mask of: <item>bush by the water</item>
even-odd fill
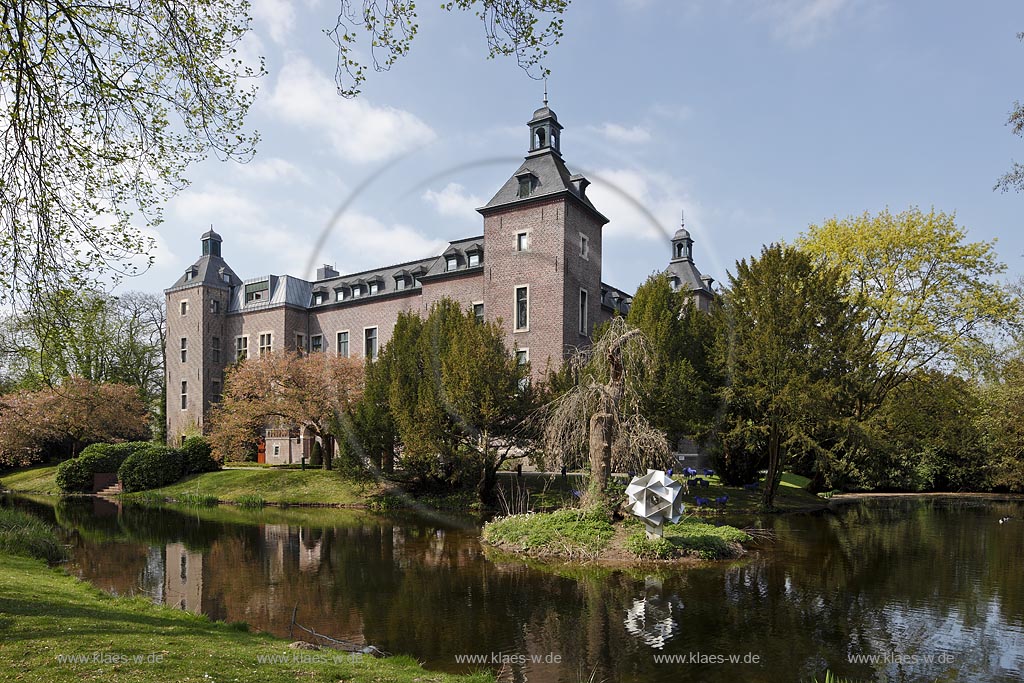
[[[128,457],[117,472],[125,492],[135,492],[160,487],[176,482],[183,476],[184,470],[183,457],[180,451],[161,446],[152,445]]]
[[[670,540],[663,538],[648,538],[645,531],[638,531],[633,533],[627,538],[625,546],[627,550],[640,559],[654,560],[659,559],[670,559],[676,555],[676,548]]]
[[[606,510],[600,509],[589,510],[564,509],[549,513],[538,513],[510,516],[495,520],[484,526],[483,538],[492,544],[538,556],[555,555],[571,558],[585,558],[594,557],[606,547],[615,533]]]
[[[68,493],[77,492],[88,492],[92,490],[93,482],[93,475],[101,473],[111,473],[118,472],[119,468],[128,457],[151,446],[151,442],[126,442],[117,444],[97,443],[86,447],[78,457],[67,460],[59,465],[55,480],[60,490]]]
[[[707,560],[724,559],[737,556],[742,550],[741,545],[752,540],[748,533],[728,525],[717,526],[695,521],[686,520],[678,524],[667,527],[665,531],[666,539],[682,548],[685,553]]]
[[[186,439],[180,449],[182,454],[184,473],[191,474],[220,470],[220,464],[213,458],[211,445],[205,437],[199,436],[193,436]]]
[[[25,556],[42,559],[52,563],[65,559],[67,555],[66,547],[61,544],[53,528],[34,516],[21,511],[8,508],[0,508],[0,553]]]

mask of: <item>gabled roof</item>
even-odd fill
[[[477,210],[483,214],[495,209],[509,205],[534,201],[540,198],[555,196],[561,194],[567,194],[580,202],[606,224],[609,220],[596,209],[584,192],[579,191],[582,177],[571,174],[560,156],[548,147],[527,156],[519,168],[499,190],[486,205]],[[519,175],[530,173],[537,178],[534,188],[528,197],[519,197]]]

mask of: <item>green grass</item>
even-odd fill
[[[185,492],[176,497],[177,504],[193,507],[210,507],[218,504],[218,500],[216,496],[212,495],[189,492]]]
[[[239,503],[252,502],[257,495],[266,504],[318,504],[342,506],[359,506],[368,504],[372,496],[380,492],[377,483],[361,483],[347,479],[336,471],[317,469],[298,470],[261,468],[230,469],[193,475],[171,485],[149,491],[148,494],[176,500],[185,495],[211,496],[222,502]],[[127,494],[124,499],[131,501],[136,494]]]
[[[742,545],[753,540],[747,533],[732,526],[708,524],[693,518],[687,518],[674,525],[667,525],[664,529],[664,537],[660,539],[647,539],[639,519],[633,518],[626,522],[627,528],[637,528],[627,538],[624,548],[640,559],[670,559],[687,556],[708,560],[731,559],[742,553]]]
[[[354,662],[349,654],[331,650],[315,651],[289,649],[285,641],[153,603],[143,598],[114,598],[34,559],[0,554],[0,666],[17,680],[75,683],[85,680],[128,682],[173,681],[269,681],[358,682],[387,681],[397,683],[425,682],[483,683],[494,679],[486,673],[460,677],[425,671],[410,657],[375,659],[366,656]],[[58,655],[125,657],[130,661],[112,662],[60,663]],[[287,663],[260,663],[257,657],[287,656]],[[313,655],[328,660],[322,663],[308,661]],[[306,662],[294,662],[295,656],[307,658]],[[136,655],[143,658],[142,664],[134,662]]]
[[[576,509],[564,509],[549,513],[538,513],[505,517],[490,522],[483,527],[483,540],[505,549],[522,552],[535,557],[555,556],[567,559],[592,559],[607,547],[614,534],[614,529],[604,510],[584,511]]]
[[[44,465],[31,467],[13,471],[0,476],[0,490],[7,490],[19,493],[59,494],[60,492],[55,480],[58,465]]]
[[[67,550],[58,538],[53,528],[34,516],[27,513],[9,508],[0,508],[0,553],[36,558],[55,563],[66,558]],[[2,631],[2,622],[0,622],[0,631]]]
[[[780,486],[805,489],[809,485],[811,480],[806,477],[792,473],[783,473],[780,482]]]

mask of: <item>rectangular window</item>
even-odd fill
[[[529,246],[529,238],[527,232],[521,232],[516,234],[516,250],[522,252],[528,250]]]
[[[527,330],[529,326],[529,295],[528,286],[520,286],[515,288],[515,331]]]
[[[312,335],[310,341],[310,350],[315,353],[323,351],[323,339],[322,335]]]
[[[474,267],[480,265],[480,252],[472,252],[467,255],[467,263],[468,267]]]
[[[407,281],[405,277],[397,277],[395,280],[396,286],[396,290],[402,290],[406,289],[407,285]]]
[[[521,369],[529,364],[529,349],[516,349],[516,358],[517,364]],[[519,387],[520,391],[524,391],[529,385],[530,380],[528,374],[519,379]]]
[[[457,269],[457,257],[453,255],[446,257],[446,271],[453,271]]]
[[[361,285],[356,285],[351,288],[351,294],[353,298],[361,296],[363,292]]]
[[[210,313],[215,314],[219,314],[220,310],[220,299],[210,299]]]
[[[210,402],[219,402],[221,398],[221,382],[219,379],[211,380],[211,393]]]
[[[521,198],[529,196],[532,190],[532,178],[528,175],[519,178],[519,187],[518,196]]]
[[[378,293],[379,289],[379,283],[375,282],[369,284],[369,294],[372,295]]]
[[[473,303],[473,312],[477,323],[484,323],[484,303]]]
[[[279,444],[275,444],[273,448],[273,455],[275,456],[279,456],[280,454],[280,446]]]
[[[269,290],[269,281],[264,281],[245,285],[245,301],[247,304],[264,300],[268,298]]]
[[[585,336],[589,334],[588,315],[588,291],[580,289],[579,308],[579,333]]]
[[[221,339],[215,336],[211,338],[211,361],[215,363],[221,363]]]
[[[336,301],[342,301],[347,298],[346,293],[344,289],[335,289],[336,295]]]
[[[182,300],[180,303],[180,315],[183,316],[187,315],[188,309],[188,304],[187,300]]]
[[[583,259],[588,260],[589,254],[589,238],[585,235],[581,233],[580,236],[580,255]]]
[[[337,333],[337,352],[339,357],[349,357],[349,331],[342,331]]]
[[[261,333],[259,336],[259,355],[264,356],[272,351],[272,333]]]
[[[306,352],[306,344],[305,335],[297,332],[296,337],[296,348],[299,353],[302,354]]]
[[[377,327],[364,328],[364,357],[372,360],[376,360],[378,356],[378,350]]]
[[[236,360],[241,361],[248,358],[248,337],[244,336],[236,337]]]
[[[183,363],[187,362],[187,338],[182,337],[180,341],[180,354],[181,362]]]
[[[181,409],[183,410],[187,409],[187,381],[183,380],[181,382]]]

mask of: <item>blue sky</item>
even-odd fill
[[[604,281],[629,291],[669,261],[668,240],[684,208],[700,269],[720,281],[736,260],[758,252],[763,243],[792,239],[810,224],[828,218],[918,205],[955,213],[973,240],[993,240],[1011,279],[1024,275],[1023,195],[992,192],[992,185],[1014,160],[1024,161],[1024,143],[1004,125],[1014,99],[1024,99],[1024,45],[1015,36],[1024,29],[1024,3],[1007,1],[945,2],[918,0],[575,0],[565,18],[565,39],[551,54],[550,103],[564,126],[561,151],[571,169],[583,171],[595,182],[587,192],[612,222],[604,230]],[[410,53],[388,73],[372,73],[357,100],[343,100],[333,91],[334,49],[321,30],[332,26],[337,0],[253,0],[254,29],[243,48],[246,56],[264,55],[268,70],[248,121],[263,137],[255,160],[245,165],[210,160],[191,168],[191,185],[168,205],[153,269],[118,288],[161,291],[199,256],[199,235],[212,225],[224,237],[224,256],[243,279],[266,273],[303,275],[309,262],[334,264],[344,273],[436,254],[446,241],[482,233],[481,207],[517,167],[529,144],[525,123],[540,104],[543,90],[509,59],[487,60],[483,28],[472,15],[447,13],[421,3],[421,28]],[[370,179],[337,221],[322,253],[312,253],[313,244],[342,203]],[[656,226],[620,196],[623,191],[651,210]]]

